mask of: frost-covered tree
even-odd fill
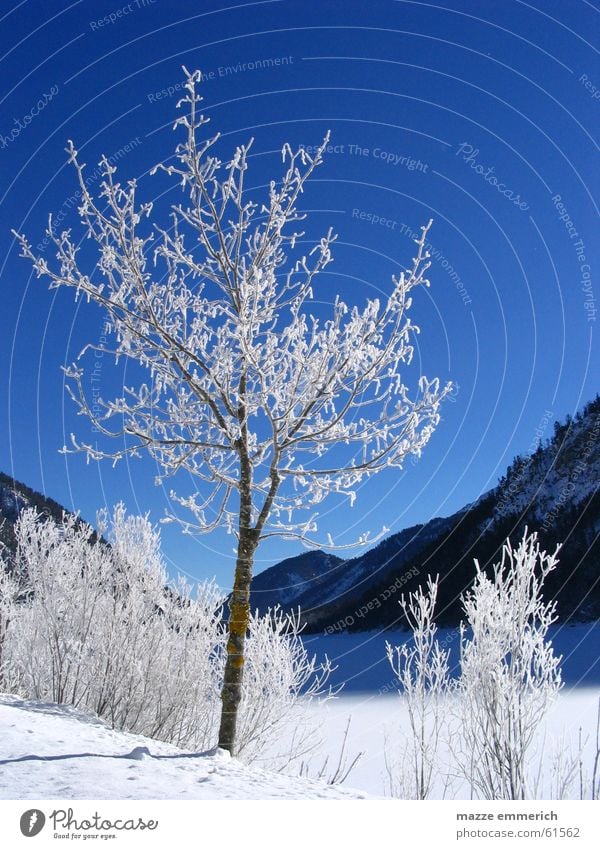
[[[228,653],[223,683],[220,746],[233,752],[244,670],[244,646],[250,617],[249,596],[254,556],[260,541],[274,535],[315,542],[315,511],[330,494],[346,495],[352,503],[358,483],[386,468],[399,468],[408,454],[419,455],[438,423],[440,403],[448,388],[421,375],[416,393],[410,394],[401,372],[413,358],[413,336],[419,331],[408,316],[413,290],[427,283],[428,255],[425,249],[428,227],[423,228],[412,265],[394,279],[388,296],[351,309],[336,296],[327,321],[310,314],[315,277],[329,264],[334,236],[330,230],[305,257],[296,252],[302,217],[297,205],[308,179],[322,162],[327,137],[314,155],[283,146],[283,179],[270,182],[267,198],[259,205],[251,199],[245,185],[250,143],[238,147],[226,164],[213,153],[219,136],[202,136],[207,120],[198,110],[200,72],[187,73],[186,93],[179,105],[186,111],[175,122],[186,134],[173,159],[155,168],[179,182],[183,200],[172,207],[170,221],[152,226],[153,204],[137,200],[137,182],[118,183],[109,160],[101,159],[102,186],[98,200],[91,196],[76,148],[69,142],[68,153],[78,175],[81,196],[80,217],[98,255],[95,265],[86,249],[81,254],[69,231],[57,233],[50,218],[48,233],[57,250],[57,264],[35,255],[26,237],[17,235],[23,252],[53,287],[69,287],[103,309],[113,331],[113,354],[142,364],[148,377],[113,400],[86,399],[82,368],[76,364],[66,370],[79,411],[90,418],[98,434],[119,438],[119,447],[113,452],[73,439],[73,447],[94,459],[109,456],[116,460],[147,449],[160,471],[159,481],[185,471],[198,481],[197,493],[174,498],[193,512],[186,529],[206,532],[224,525],[237,537],[237,555],[230,607]]]
[[[466,624],[462,625],[461,648],[461,675],[458,684],[458,703],[460,712],[462,749],[459,755],[460,766],[476,794],[486,799],[523,799],[528,797],[528,768],[535,736],[549,706],[561,687],[560,657],[556,656],[548,637],[548,630],[555,617],[556,602],[544,601],[542,593],[545,578],[556,567],[558,549],[552,556],[540,549],[536,533],[527,534],[527,529],[518,546],[513,548],[508,540],[504,547],[501,561],[495,564],[489,578],[476,561],[477,572],[473,587],[464,597]]]

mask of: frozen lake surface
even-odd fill
[[[337,761],[347,721],[351,721],[348,739],[348,763],[361,751],[363,755],[347,781],[348,785],[378,796],[390,794],[390,780],[386,759],[398,779],[399,765],[407,760],[403,748],[409,738],[409,721],[404,701],[398,693],[385,650],[386,641],[396,646],[408,638],[407,632],[322,635],[307,635],[304,639],[307,648],[320,656],[326,653],[337,668],[330,681],[335,685],[345,684],[339,696],[322,706],[316,706],[322,741],[317,752],[311,757],[310,768],[314,771],[329,756],[328,769]],[[582,772],[589,782],[595,752],[596,726],[600,694],[600,623],[554,626],[550,636],[556,652],[563,655],[562,668],[565,685],[549,712],[545,726],[540,732],[544,737],[537,759],[539,776],[538,798],[556,798],[559,780],[554,752],[562,748],[571,760],[578,760],[579,739],[583,746],[581,754]],[[464,780],[454,775],[448,751],[441,750],[439,772],[443,779],[438,781],[434,798],[469,798],[469,792]],[[458,660],[458,631],[442,629],[437,636]],[[568,795],[578,799],[578,779],[575,772]],[[452,721],[452,704],[448,702],[448,721]]]
[[[322,657],[325,653],[337,668],[330,680],[336,685],[344,684],[344,694],[367,693],[385,694],[396,689],[390,666],[386,656],[386,641],[398,646],[410,638],[407,631],[372,631],[363,633],[322,635],[322,634],[307,635],[303,640],[310,652]],[[554,645],[555,652],[563,656],[562,666],[563,678],[566,687],[583,686],[600,686],[600,622],[583,623],[551,626],[549,637]],[[438,640],[442,646],[450,650],[452,663],[458,663],[459,649],[459,638],[458,629],[439,629]]]

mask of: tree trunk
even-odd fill
[[[250,614],[250,588],[254,555],[256,548],[256,532],[250,528],[240,533],[233,591],[230,602],[229,631],[224,681],[221,694],[222,706],[218,746],[235,755],[236,730],[239,704],[241,700],[244,665],[244,649]]]

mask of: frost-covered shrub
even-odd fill
[[[445,699],[449,686],[449,651],[441,648],[436,638],[437,628],[433,616],[437,597],[438,579],[433,580],[429,577],[426,592],[420,587],[406,598],[402,597],[400,604],[412,631],[412,643],[394,647],[387,642],[387,655],[393,671],[397,678],[406,703],[411,732],[402,766],[405,773],[397,779],[390,774],[392,787],[402,786],[404,795],[416,799],[427,799],[431,791],[439,756],[440,740],[444,717]]]
[[[103,514],[99,526],[111,545],[99,541],[90,527],[66,514],[61,525],[30,510],[23,511],[15,529],[17,541],[16,561],[20,574],[26,576],[24,600],[14,606],[5,641],[5,665],[10,672],[11,688],[27,697],[68,704],[96,713],[116,727],[196,748],[206,748],[214,742],[219,679],[214,657],[223,640],[219,598],[214,584],[201,584],[193,591],[183,580],[170,585],[160,555],[160,536],[145,517],[127,516],[122,505],[117,506],[109,523]],[[10,593],[2,589],[1,610],[8,606]]]
[[[300,613],[285,613],[278,606],[261,616],[256,612],[251,616],[247,640],[247,652],[242,693],[242,706],[238,728],[238,756],[247,761],[260,761],[272,768],[280,769],[291,767],[319,745],[318,722],[311,707],[316,700],[323,701],[332,695],[327,683],[332,668],[327,658],[321,663],[307,651],[301,639]]]
[[[556,603],[543,599],[544,580],[557,565],[557,552],[551,555],[540,549],[536,534],[526,532],[515,549],[507,539],[500,562],[493,565],[489,577],[475,560],[476,574],[472,587],[463,597],[464,620],[460,631],[460,675],[452,684],[449,679],[449,654],[437,642],[433,616],[438,581],[429,580],[427,593],[420,589],[401,603],[412,630],[412,643],[388,650],[388,657],[398,679],[407,710],[410,732],[399,761],[385,752],[392,793],[395,788],[407,797],[426,798],[434,787],[447,788],[459,773],[468,783],[471,797],[490,799],[516,799],[535,798],[542,784],[543,724],[548,708],[562,686],[560,664],[547,635],[555,616]],[[576,760],[560,745],[553,759],[555,795],[566,794]],[[438,753],[446,747],[455,766],[445,766]]]
[[[4,565],[3,551],[0,551],[0,691],[14,691],[17,687],[17,675],[9,648],[9,629],[13,623],[18,611],[18,603],[23,591],[23,584],[22,577],[16,568],[8,568],[8,564]]]
[[[191,586],[182,578],[169,582],[160,553],[160,535],[146,517],[128,516],[123,505],[118,505],[110,518],[104,511],[99,516],[99,537],[90,526],[67,514],[60,525],[32,509],[24,510],[15,527],[17,546],[12,571],[0,568],[0,683],[2,688],[29,698],[68,704],[99,715],[115,727],[197,750],[212,748],[217,744],[226,637],[222,597],[212,582]],[[277,610],[251,618],[248,636],[248,657],[243,686],[244,719],[240,728],[239,754],[246,761],[261,759],[280,768],[298,759],[317,742],[308,707],[311,700],[323,696],[330,664],[320,665],[307,653],[300,638],[299,616]]]
[[[555,618],[556,603],[544,601],[542,594],[544,579],[557,565],[557,552],[551,555],[540,549],[536,534],[526,532],[516,549],[507,540],[500,562],[494,565],[491,578],[487,576],[476,561],[476,579],[463,601],[466,620],[461,637],[461,675],[458,684],[461,747],[459,763],[477,796],[489,799],[523,799],[532,795],[529,785],[529,776],[535,736],[550,704],[562,686],[560,663],[547,636],[549,627]]]

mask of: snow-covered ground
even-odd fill
[[[221,753],[199,755],[182,751],[174,746],[111,730],[106,724],[68,708],[21,701],[12,696],[0,696],[0,798],[115,799],[348,799],[390,795],[390,780],[385,759],[393,765],[397,785],[403,759],[402,747],[408,738],[408,719],[402,698],[397,694],[385,651],[385,642],[400,643],[406,637],[401,632],[306,637],[307,647],[321,655],[326,652],[338,667],[333,681],[347,685],[337,699],[310,708],[322,741],[305,765],[311,777],[319,774],[326,758],[325,777],[335,770],[347,723],[351,719],[346,750],[347,764],[360,752],[364,753],[343,787],[332,787],[322,783],[247,767]],[[577,763],[567,796],[579,798],[579,759],[584,783],[589,782],[595,751],[597,710],[600,696],[600,623],[554,628],[551,636],[557,653],[562,654],[565,686],[549,714],[545,728],[541,729],[537,798],[555,798],[561,778],[570,763]],[[450,773],[448,753],[442,750],[435,797],[469,798],[468,786],[459,776],[444,778]],[[447,647],[458,647],[457,633],[450,631],[438,635]],[[561,766],[552,753],[560,748],[566,753]]]
[[[328,756],[327,775],[335,768],[348,719],[351,717],[346,759],[349,764],[358,752],[364,753],[344,786],[331,787],[321,781],[289,776],[243,765],[223,753],[191,754],[168,744],[112,730],[102,722],[67,707],[19,700],[15,696],[0,695],[0,799],[355,799],[390,795],[390,777],[386,768],[386,756],[396,771],[402,759],[402,743],[408,739],[408,719],[400,696],[363,694],[342,697],[316,708],[323,743],[312,757],[311,774],[316,775]],[[582,768],[585,781],[589,780],[593,760],[599,688],[578,688],[562,693],[549,714],[545,737],[545,751],[541,761],[539,799],[555,797],[557,779],[553,751],[564,743],[571,759],[577,755],[580,730],[583,743]],[[449,781],[444,776],[438,783],[433,797],[468,798],[468,789],[459,776]],[[570,798],[578,798],[578,770],[573,775]],[[446,753],[442,752],[442,776],[445,772]],[[395,771],[395,782],[401,775]]]
[[[347,722],[351,718],[346,757],[349,764],[360,751],[362,756],[345,783],[375,796],[388,796],[392,793],[386,759],[392,767],[395,793],[399,792],[398,785],[402,783],[402,764],[409,765],[409,759],[403,751],[410,734],[409,718],[401,697],[395,694],[374,695],[366,693],[361,695],[343,696],[320,708],[320,730],[323,742],[314,758],[313,775],[327,757],[329,768],[337,762]],[[583,782],[589,788],[595,753],[596,726],[599,706],[600,688],[574,688],[563,691],[549,711],[545,727],[540,729],[539,744],[544,746],[535,757],[535,774],[531,780],[538,783],[535,798],[548,799],[562,795],[566,798],[579,798],[579,775],[578,756],[580,733],[582,745],[581,758]],[[440,748],[439,775],[431,798],[470,799],[470,791],[464,777],[459,776],[446,748],[443,744]],[[557,793],[557,783],[567,776],[568,763],[576,765],[572,773],[568,793]],[[560,748],[566,754],[561,765],[555,756]],[[452,704],[448,703],[448,717],[451,721]],[[405,793],[401,793],[402,798],[411,798]]]
[[[1,695],[0,703],[0,799],[355,799],[366,798],[364,792],[329,786],[321,782],[282,775],[244,766],[221,751],[201,755],[185,752],[173,746],[138,736],[113,731],[102,722],[68,707],[21,700],[13,696]]]

